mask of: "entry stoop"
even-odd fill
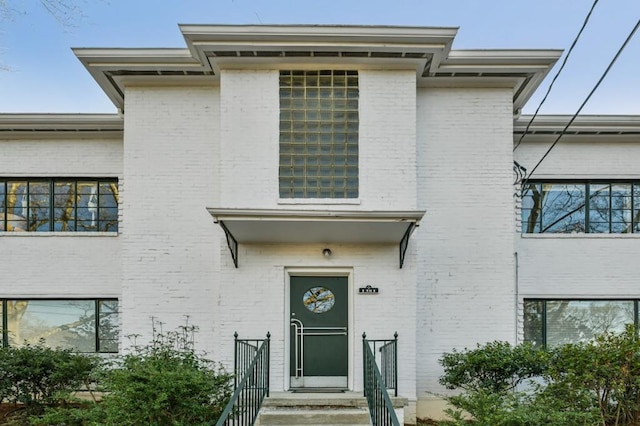
[[[370,426],[370,419],[366,399],[359,393],[352,392],[338,393],[296,393],[282,392],[273,394],[264,400],[256,425],[263,426],[285,425],[289,426],[308,425],[337,425]]]

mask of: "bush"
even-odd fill
[[[446,410],[452,421],[442,423],[448,425],[468,425],[470,416],[474,419],[473,424],[480,426],[537,426],[597,425],[597,416],[590,406],[580,406],[567,404],[555,395],[546,391],[546,383],[542,379],[550,370],[550,364],[556,359],[552,353],[534,348],[529,344],[513,346],[506,342],[492,342],[472,350],[456,351],[443,355],[440,361],[445,370],[439,382],[449,389],[462,389],[463,393],[445,398],[455,409]]]
[[[0,348],[0,399],[10,403],[23,404],[31,412],[41,411],[45,405],[56,405],[70,400],[73,392],[87,386],[97,365],[97,358],[74,353],[70,350],[53,349],[40,345],[25,345],[21,347],[8,347]]]
[[[588,409],[598,411],[601,425],[640,425],[640,340],[636,329],[629,325],[622,334],[606,333],[598,336],[590,343],[572,344],[561,346],[552,352],[552,361],[544,376],[550,385],[545,389],[546,396],[562,400],[566,407],[573,410]]]
[[[455,351],[443,355],[439,362],[444,368],[444,374],[440,379],[440,383],[449,389],[460,388],[469,391],[479,391],[500,392],[512,389],[527,379],[541,375],[547,368],[549,359],[545,351],[536,350],[529,344],[513,346],[506,342],[490,342],[473,350]]]
[[[629,325],[622,334],[606,333],[598,336],[591,342],[565,345],[548,351],[537,350],[528,345],[512,346],[503,342],[490,343],[473,350],[457,351],[444,355],[441,359],[445,372],[439,381],[449,389],[462,389],[463,393],[446,399],[456,408],[448,411],[452,419],[448,424],[459,425],[468,423],[464,416],[471,415],[476,425],[508,426],[551,425],[571,425],[630,426],[640,424],[640,341],[637,330]]]

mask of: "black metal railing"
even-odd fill
[[[397,398],[398,387],[397,362],[397,331],[393,340],[368,340],[363,332],[363,368],[364,392],[368,405],[373,426],[386,425],[400,426],[388,390],[393,388],[394,394]],[[379,351],[380,369],[376,355]]]
[[[234,393],[215,426],[230,425],[254,425],[264,398],[269,396],[269,379],[270,333],[267,334],[265,339],[238,339],[238,333],[234,333],[235,341],[234,368]]]

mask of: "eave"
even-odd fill
[[[553,50],[450,50],[458,28],[448,27],[342,26],[328,25],[180,25],[188,49],[73,49],[77,56],[118,108],[124,109],[124,87],[131,82],[138,84],[187,84],[212,82],[218,79],[221,69],[259,68],[282,69],[317,67],[357,67],[361,69],[415,69],[419,86],[508,87],[514,89],[514,112],[518,112],[558,58],[562,52]]]
[[[47,136],[52,138],[65,137],[63,138],[94,137],[98,135],[105,138],[122,138],[124,124],[122,117],[116,114],[12,114],[0,114],[0,139],[11,139]]]
[[[564,131],[565,127],[570,121],[573,116],[567,115],[538,115],[529,128],[526,135],[525,140],[529,137],[554,136],[560,135],[561,133],[567,136],[580,136],[584,137],[588,136],[609,138],[617,136],[635,137],[637,141],[640,136],[640,115],[588,115],[578,116],[568,128]],[[514,136],[520,137],[524,132],[532,116],[530,115],[520,117],[514,121]]]
[[[346,211],[324,210],[292,210],[206,208],[214,220],[224,230],[234,264],[238,268],[238,244],[272,244],[276,243],[303,244],[315,243],[332,244],[398,244],[400,265],[402,267],[410,235],[424,215],[426,211]]]

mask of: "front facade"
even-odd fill
[[[120,111],[113,115],[0,115],[0,241],[4,255],[0,292],[4,345],[45,338],[49,344],[73,347],[86,352],[116,352],[131,344],[127,336],[150,337],[153,318],[169,330],[188,322],[199,326],[198,345],[228,367],[233,367],[233,335],[255,339],[271,333],[271,390],[279,391],[335,388],[362,391],[362,333],[374,339],[390,339],[398,332],[399,394],[409,400],[404,419],[432,416],[442,410],[439,358],[444,352],[494,340],[553,344],[637,320],[636,263],[640,176],[634,165],[640,157],[640,117],[582,117],[535,174],[523,183],[514,176],[514,160],[528,168],[534,165],[571,117],[539,117],[519,144],[528,120],[519,111],[562,52],[546,50],[451,50],[455,28],[300,26],[181,26],[187,49],[75,49],[75,53]],[[597,315],[608,318],[607,326],[588,319]]]

